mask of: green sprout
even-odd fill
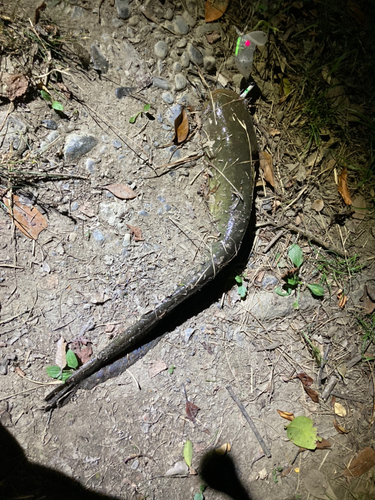
[[[57,366],[50,366],[46,367],[47,374],[50,378],[61,380],[65,382],[74,372],[74,371],[78,366],[78,360],[75,354],[72,350],[68,349],[66,356],[66,367],[63,369]]]
[[[242,276],[238,275],[235,277],[235,281],[237,282],[238,289],[237,287],[237,292],[240,296],[242,300],[243,299],[246,297],[247,292],[247,288]]]
[[[43,90],[41,90],[40,93],[42,98],[46,101],[51,103],[51,107],[55,110],[61,112],[65,109],[64,108],[62,104],[58,101],[52,100],[52,99],[51,95],[47,92]]]
[[[140,111],[134,116],[129,119],[129,122],[133,124],[134,123],[135,123],[138,116],[143,113],[149,111],[149,110],[151,106],[150,104],[145,104],[144,109]]]

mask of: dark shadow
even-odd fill
[[[234,500],[251,500],[251,496],[246,491],[238,477],[234,461],[228,454],[222,455],[219,454],[214,451],[206,454],[202,459],[199,469],[199,473],[204,482],[211,488],[224,493]]]
[[[34,464],[28,461],[21,447],[13,436],[0,424],[0,496],[1,500],[25,499],[36,500],[116,500],[117,497],[103,495],[88,490],[76,481],[61,473],[53,470],[46,467]]]

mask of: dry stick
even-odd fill
[[[240,410],[243,415],[249,424],[261,447],[265,455],[269,458],[271,457],[271,453],[268,448],[263,439],[256,428],[255,424],[254,423],[248,414],[246,410],[242,404],[234,393],[232,387],[229,385],[225,387],[228,391],[234,402],[236,403]]]
[[[282,230],[280,230],[269,243],[264,249],[263,252],[265,255],[269,250],[278,240],[283,234],[285,232]]]

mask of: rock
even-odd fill
[[[212,56],[207,56],[203,58],[203,64],[205,69],[208,73],[212,73],[215,71],[216,67],[216,61],[214,57]]]
[[[129,0],[115,0],[115,4],[119,18],[123,19],[127,19],[130,17],[130,13]]]
[[[186,8],[189,13],[194,16],[196,16],[197,12],[197,4],[196,0],[187,0],[186,3]]]
[[[180,105],[175,105],[174,107],[167,111],[165,118],[167,119],[167,121],[173,125],[174,125],[175,119],[180,115],[182,110],[182,106]]]
[[[26,124],[20,119],[12,114],[8,116],[8,112],[0,112],[0,151],[5,152],[12,150],[14,155],[21,155],[25,150],[27,146],[27,136],[26,134],[28,129]]]
[[[52,130],[57,130],[57,124],[54,120],[50,119],[48,120],[42,120],[42,125],[46,128]]]
[[[174,96],[169,92],[163,92],[162,95],[162,99],[168,104],[173,104],[174,100]]]
[[[165,13],[164,16],[165,19],[170,20],[173,18],[173,12],[172,8],[168,8]]]
[[[134,27],[139,23],[140,19],[141,18],[137,15],[133,15],[135,16],[130,17],[127,24],[130,26]]]
[[[176,47],[179,48],[185,48],[187,44],[187,42],[186,38],[182,38],[176,43]]]
[[[180,58],[179,55],[176,50],[172,50],[170,53],[170,58],[175,61],[179,61]]]
[[[119,28],[123,26],[124,24],[122,20],[116,17],[114,18],[113,18],[111,22],[113,27],[115,28]]]
[[[182,65],[178,62],[175,62],[172,67],[172,69],[175,74],[180,73],[182,69]]]
[[[175,18],[172,22],[166,22],[165,24],[165,28],[173,33],[177,35],[186,35],[189,31],[189,27],[184,18],[183,17],[178,15]]]
[[[168,48],[167,44],[163,41],[162,42],[161,40],[157,42],[154,47],[154,52],[157,58],[161,59],[165,59],[168,53]]]
[[[188,43],[187,48],[188,56],[189,54],[190,61],[200,66],[203,64],[203,56],[201,52],[195,47],[190,43]]]
[[[196,28],[196,31],[195,31],[197,38],[201,38],[208,33],[213,33],[211,32],[216,31],[220,33],[222,32],[222,28],[220,23],[204,23]]]
[[[114,139],[112,143],[114,148],[117,149],[121,148],[122,146],[122,142],[118,139]]]
[[[64,149],[64,157],[66,161],[70,162],[85,154],[91,150],[92,148],[96,146],[98,142],[96,138],[92,136],[79,135],[72,133],[67,136]]]
[[[95,172],[95,161],[93,159],[89,158],[86,161],[86,168],[90,174],[94,174]]]
[[[189,67],[190,61],[190,59],[188,53],[185,51],[184,51],[181,56],[180,61],[181,61],[181,65],[185,68]]]
[[[92,44],[90,49],[91,57],[95,69],[103,73],[103,74],[107,73],[109,68],[109,64],[107,60],[96,45]]]
[[[176,90],[180,91],[185,89],[187,85],[187,80],[185,76],[181,73],[179,73],[175,75],[175,82]]]
[[[105,237],[103,235],[100,231],[99,229],[95,229],[92,234],[95,240],[95,241],[99,242],[103,242],[105,241]]]
[[[188,11],[184,11],[182,15],[182,16],[188,25],[192,28],[196,25],[196,20]]]
[[[168,81],[166,79],[154,76],[152,80],[153,80],[153,86],[160,88],[164,90],[170,90],[170,85]]]

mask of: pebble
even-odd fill
[[[138,212],[138,215],[145,216],[149,216],[149,213],[144,210],[142,210]]]
[[[124,98],[132,93],[132,92],[137,89],[134,87],[119,87],[115,89],[115,94],[118,99]]]
[[[205,70],[209,73],[211,73],[215,71],[216,67],[216,62],[215,57],[212,56],[208,56],[203,58],[203,63]]]
[[[89,158],[86,161],[86,168],[90,174],[94,174],[95,172],[95,161],[93,159]]]
[[[189,67],[190,61],[190,59],[188,53],[185,51],[184,51],[181,56],[180,61],[181,61],[181,65],[185,68]]]
[[[201,52],[195,47],[190,43],[188,43],[187,47],[187,51],[190,59],[191,61],[199,66],[201,66],[203,63],[203,56]]]
[[[166,43],[163,41],[161,40],[157,42],[154,47],[154,52],[157,58],[158,57],[160,59],[165,59],[168,53],[168,47]]]
[[[171,20],[173,17],[173,12],[172,8],[168,8],[165,13],[164,16],[166,20]]]
[[[174,100],[174,96],[169,92],[163,92],[162,95],[162,99],[168,104],[173,104]]]
[[[181,73],[179,73],[175,75],[175,82],[176,90],[180,91],[185,89],[187,85],[187,80],[185,76]]]
[[[175,19],[171,22],[167,22],[165,23],[165,27],[170,31],[176,35],[186,35],[189,31],[189,27],[185,20],[182,16],[179,15],[175,17]]]
[[[174,107],[167,111],[166,116],[167,121],[173,125],[174,125],[175,120],[181,113],[182,109],[181,105],[175,105]]]
[[[98,141],[95,137],[91,136],[78,135],[74,133],[67,135],[64,151],[64,157],[66,161],[70,162],[85,154],[95,147]]]
[[[271,275],[266,275],[263,280],[262,283],[262,288],[269,289],[272,287],[272,288],[278,284],[278,280],[275,276]]]
[[[50,119],[48,120],[42,120],[42,123],[45,128],[52,130],[57,130],[57,124],[54,120]]]
[[[127,24],[130,26],[134,27],[139,23],[140,19],[141,18],[137,15],[133,15],[135,16],[130,17]]]
[[[178,62],[175,62],[172,67],[174,73],[180,73],[182,69],[182,65]]]
[[[93,63],[95,69],[103,73],[103,74],[107,73],[109,68],[109,64],[107,60],[96,45],[92,44],[90,48],[90,52]]]
[[[100,231],[99,229],[95,229],[92,234],[95,240],[95,241],[99,242],[103,242],[105,241],[105,237],[103,235]]]
[[[120,140],[118,139],[113,140],[113,143],[112,143],[115,149],[118,149],[122,147],[122,144]]]
[[[215,31],[221,32],[222,28],[220,23],[206,23],[201,25],[196,28],[196,34],[197,38],[202,38],[205,34],[214,32]]]
[[[71,206],[71,211],[73,212],[77,210],[78,210],[79,206],[78,201],[77,203],[76,201],[72,203]]]
[[[125,233],[123,241],[123,247],[128,247],[131,243],[131,234],[129,233]]]
[[[187,42],[186,38],[182,38],[176,43],[176,47],[179,48],[185,48],[187,44]]]
[[[182,15],[182,16],[188,25],[192,28],[196,25],[196,20],[188,11],[184,11]]]
[[[170,90],[170,85],[168,81],[166,79],[154,76],[153,79],[153,86],[160,88],[164,90]]]
[[[123,26],[124,24],[122,20],[116,17],[114,18],[113,18],[111,22],[113,27],[115,28],[119,28]]]
[[[107,265],[109,266],[112,265],[114,261],[114,257],[111,255],[105,255],[103,260],[106,266]]]
[[[115,5],[117,10],[118,16],[122,19],[127,19],[130,17],[130,13],[129,0],[115,0]]]

